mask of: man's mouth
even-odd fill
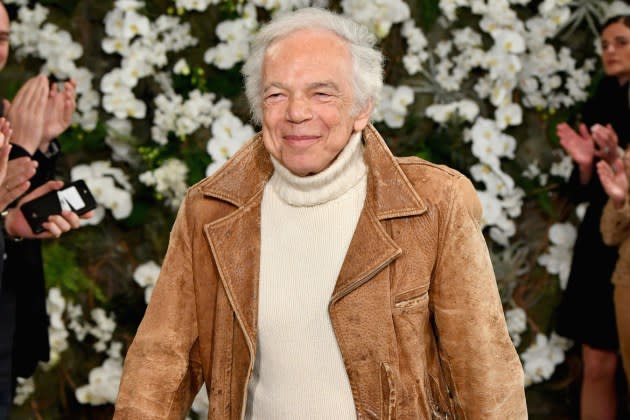
[[[283,139],[287,142],[294,145],[309,145],[319,140],[321,136],[315,135],[283,135]]]

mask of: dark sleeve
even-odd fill
[[[28,239],[18,242],[5,239],[4,244],[7,256],[2,274],[3,280],[3,287],[14,291],[16,300],[15,329],[13,340],[13,351],[12,374],[14,378],[18,376],[28,377],[33,374],[39,361],[48,361],[50,350],[48,334],[48,327],[49,323],[46,311],[46,292],[40,239]],[[25,156],[38,161],[39,165],[35,174],[31,179],[31,190],[52,179],[55,173],[55,165],[59,152],[59,145],[55,139],[47,152],[43,153],[38,150],[32,155],[18,145],[13,145],[10,154],[10,160]]]
[[[0,295],[2,292],[2,275],[4,268],[5,245],[4,240],[4,228],[0,229]]]
[[[598,175],[595,172],[595,165],[593,165],[593,173],[588,184],[584,185],[579,181],[579,171],[578,167],[574,162],[573,166],[573,170],[569,179],[563,190],[565,196],[569,198],[570,201],[576,204],[584,202],[592,201],[593,197],[599,197],[603,191]]]
[[[38,150],[32,155],[22,147],[14,143],[11,150],[9,159],[14,159],[27,156],[39,163],[36,174],[31,179],[31,186],[29,191],[34,189],[42,185],[55,177],[55,169],[57,160],[60,153],[60,148],[57,140],[53,140],[50,145],[48,151],[44,153]]]

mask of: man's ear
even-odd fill
[[[369,122],[370,116],[372,112],[373,108],[373,102],[370,98],[363,108],[358,114],[355,118],[353,127],[355,132],[360,132],[366,127]]]

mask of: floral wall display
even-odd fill
[[[277,13],[311,5],[333,9],[366,25],[377,37],[386,56],[385,87],[373,121],[396,154],[418,156],[456,168],[474,180],[483,208],[483,224],[502,299],[509,331],[522,360],[528,387],[540,385],[556,376],[572,343],[554,333],[554,312],[565,286],[581,208],[574,208],[561,193],[573,166],[554,135],[557,122],[578,120],[580,109],[600,75],[595,27],[618,3],[599,0],[164,0],[45,1],[4,0],[15,14],[11,29],[12,60],[0,76],[3,96],[11,97],[26,78],[42,71],[60,80],[77,80],[78,104],[72,127],[60,138],[64,154],[61,173],[67,180],[84,179],[98,201],[97,215],[84,228],[44,245],[50,321],[51,359],[30,378],[20,378],[15,401],[17,413],[36,413],[43,418],[110,417],[121,377],[124,354],[150,300],[175,214],[188,186],[213,173],[255,133],[244,96],[240,69],[249,52],[250,40],[264,22]],[[203,389],[193,404],[190,418],[205,418],[208,402]]]

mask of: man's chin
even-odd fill
[[[299,163],[295,162],[286,162],[281,164],[286,168],[293,174],[300,177],[304,177],[314,175],[322,171],[311,164],[306,164],[302,162]]]

